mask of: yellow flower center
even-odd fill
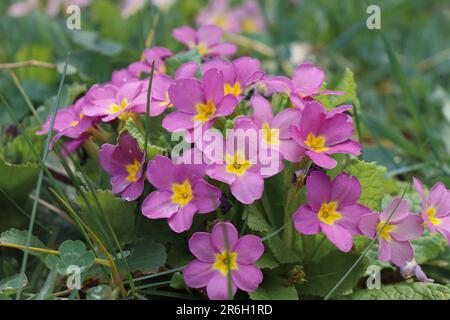
[[[336,211],[337,205],[338,204],[334,201],[330,201],[332,202],[322,204],[318,214],[318,219],[322,222],[329,225],[332,225],[337,221],[342,218],[342,215],[338,212]]]
[[[257,27],[255,21],[252,19],[245,19],[243,22],[242,27],[244,32],[249,33],[254,33],[257,31]]]
[[[120,105],[115,104],[111,105],[109,109],[110,113],[110,114],[114,114],[121,111],[127,107],[128,106],[128,102],[126,98],[125,98],[121,101]]]
[[[237,260],[237,253],[235,252],[230,252],[230,253],[226,250],[221,253],[219,253],[215,254],[216,259],[214,265],[213,263],[213,268],[214,270],[218,270],[225,276],[229,275],[228,274],[229,270],[236,270],[238,267],[236,260]]]
[[[426,210],[426,213],[428,217],[430,222],[434,225],[436,226],[440,224],[441,223],[441,219],[435,217],[436,213],[436,208],[432,207],[428,207]]]
[[[226,171],[235,175],[240,176],[244,175],[247,170],[252,166],[251,162],[245,158],[245,156],[242,152],[238,151],[234,155],[226,154],[225,158],[226,162]]]
[[[310,133],[307,138],[304,142],[307,147],[313,151],[318,152],[323,152],[329,149],[329,148],[325,146],[325,144],[326,140],[324,136],[316,136],[312,133]]]
[[[78,125],[79,123],[79,121],[80,119],[81,121],[84,117],[85,116],[81,113],[80,112],[79,116],[79,120],[74,120],[76,121],[73,121],[69,124],[73,127],[74,127]]]
[[[221,15],[217,15],[213,17],[214,24],[218,27],[222,29],[225,29],[226,25],[227,27],[226,20],[225,16]]]
[[[242,94],[242,89],[239,82],[235,82],[233,86],[227,83],[225,83],[224,88],[224,95],[231,94],[237,97]]]
[[[127,176],[126,180],[131,182],[135,182],[139,179],[136,176],[141,166],[141,163],[137,160],[135,159],[133,163],[126,166],[126,169],[129,175]]]
[[[176,183],[172,184],[172,195],[171,199],[172,203],[174,203],[179,204],[182,208],[186,205],[193,199],[193,195],[192,191],[191,186],[188,179],[187,179],[182,183],[184,184],[178,184]]]
[[[216,107],[213,101],[208,101],[207,104],[199,103],[196,107],[197,111],[197,115],[194,116],[193,120],[195,121],[199,121],[203,123],[207,122],[215,113],[216,111]]]
[[[159,68],[159,72],[165,74],[167,73],[167,68],[165,64],[164,64]]]
[[[269,124],[266,121],[262,126],[262,134],[263,140],[272,145],[278,145],[279,143],[279,130],[277,129],[271,129]]]
[[[198,45],[195,45],[192,47],[198,49],[199,54],[203,56],[207,54],[208,54],[208,49],[207,45],[203,43],[199,43]]]
[[[380,234],[380,237],[387,241],[391,241],[391,237],[390,233],[394,231],[396,228],[396,226],[390,224],[386,224],[387,223],[382,221],[378,223],[377,228],[377,232],[378,234],[383,227],[385,225],[386,225],[383,230]]]

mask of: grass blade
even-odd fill
[[[62,89],[65,79],[67,67],[69,56],[68,52],[65,62],[63,71],[59,85],[57,99],[53,112],[49,130],[45,143],[45,145],[42,156],[42,161],[37,183],[35,194],[36,199],[33,203],[26,242],[26,246],[29,246],[36,216],[38,204],[38,199],[40,195],[43,182],[44,174],[44,168],[48,153],[48,149],[51,141],[52,133],[58,109],[61,102],[61,97]],[[28,256],[28,251],[24,251],[23,258],[20,271],[19,282],[23,279],[25,272],[27,264]],[[20,299],[22,291],[20,287],[16,294],[16,300]]]
[[[367,254],[367,253],[378,239],[380,235],[384,230],[386,226],[398,208],[402,199],[403,199],[408,187],[406,187],[403,192],[398,203],[394,208],[386,220],[386,221],[377,233],[376,235],[354,263],[341,278],[336,284],[328,293],[325,297],[324,300],[328,300],[336,291],[339,287],[346,279]]]

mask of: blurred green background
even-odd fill
[[[369,30],[366,25],[368,2],[357,0],[334,1],[316,0],[260,0],[269,27],[266,32],[244,36],[254,41],[261,42],[273,48],[274,56],[266,56],[248,48],[241,48],[241,53],[255,56],[261,59],[267,72],[274,74],[287,74],[301,61],[314,61],[326,70],[328,84],[331,89],[338,83],[347,67],[354,72],[360,104],[360,118],[365,160],[374,161],[388,168],[388,176],[408,181],[414,174],[430,185],[441,179],[450,186],[450,97],[447,89],[450,76],[450,2],[445,0],[400,0],[370,1],[381,7],[381,30]],[[90,7],[81,9],[81,31],[67,30],[64,12],[51,19],[45,14],[45,4],[25,17],[15,18],[7,16],[7,9],[13,1],[2,1],[0,5],[0,64],[34,59],[54,63],[61,69],[67,52],[71,52],[69,74],[66,87],[66,104],[93,83],[109,81],[112,71],[140,58],[146,39],[158,16],[154,44],[177,50],[182,47],[170,37],[172,29],[185,24],[192,25],[199,10],[206,5],[208,1],[177,1],[169,8],[158,12],[150,3],[127,19],[121,17],[120,1],[94,0]],[[14,71],[28,96],[44,118],[48,112],[47,107],[56,93],[59,74],[55,69],[27,68],[0,71],[0,92],[12,106],[19,119],[27,119],[29,112],[26,102],[11,78],[10,71]],[[0,100],[0,125],[4,134],[11,120]],[[230,4],[240,4],[239,0]]]

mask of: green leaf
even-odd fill
[[[21,165],[19,164],[39,163],[40,161],[32,151],[31,153],[29,146],[26,141],[26,138],[32,141],[33,145],[35,146],[36,150],[42,150],[44,146],[44,135],[40,136],[35,133],[37,129],[36,127],[32,128],[29,128],[22,134],[18,136],[4,146],[0,147],[0,151],[6,163]]]
[[[54,61],[53,55],[50,48],[46,46],[34,45],[25,45],[18,50],[15,57],[15,61],[39,60],[41,61],[50,62]],[[42,68],[30,67],[28,68],[21,68],[17,70],[18,76],[21,80],[22,79],[32,80],[51,85],[57,79],[54,71],[48,69]]]
[[[279,236],[277,235],[267,239],[267,243],[273,254],[280,263],[293,263],[301,261],[301,257],[295,249],[286,247],[285,243],[281,240]],[[297,236],[297,233],[294,235]]]
[[[2,293],[6,295],[9,295],[14,293],[19,289],[26,287],[28,283],[28,280],[26,276],[22,277],[21,277],[20,273],[15,275],[11,276],[0,280],[0,293]]]
[[[177,69],[183,64],[189,62],[194,62],[200,65],[202,60],[202,56],[199,53],[197,49],[191,49],[191,50],[183,52],[176,54],[169,58],[165,61],[167,69],[167,74],[174,76]]]
[[[373,210],[380,211],[381,209],[381,201],[384,195],[384,177],[386,173],[386,168],[384,167],[377,166],[376,163],[368,163],[363,161],[357,160],[351,160],[349,165],[347,169],[348,173],[356,177],[359,181],[361,185],[361,196],[359,202],[360,203],[367,206]]]
[[[358,258],[359,255],[351,252],[345,253],[335,250],[323,257],[318,261],[307,261],[304,266],[305,278],[306,281],[302,284],[298,285],[300,295],[304,294],[312,296],[318,296],[322,297],[326,296]],[[348,290],[353,288],[364,274],[368,264],[367,259],[363,259],[362,261],[338,288],[335,293],[335,295],[341,294]]]
[[[267,269],[271,270],[279,266],[279,264],[272,253],[268,251],[266,252],[265,252],[257,262],[256,264],[259,268],[263,269]]]
[[[24,246],[26,246],[28,231],[26,230],[9,229],[9,230],[3,232],[0,236],[0,243],[9,243]],[[29,246],[31,247],[42,248],[46,249],[47,247],[40,239],[33,235],[31,237]],[[42,258],[45,254],[29,251],[29,255],[34,255]]]
[[[367,289],[356,292],[346,298],[357,300],[450,300],[450,288],[443,285],[431,283],[402,283],[400,284],[390,285],[384,286],[379,289]]]
[[[85,244],[81,241],[65,240],[59,247],[60,254],[59,257],[52,255],[48,255],[45,260],[46,265],[50,269],[56,269],[60,274],[65,275],[73,274],[74,272],[73,268],[75,267],[79,268],[79,272],[81,273],[87,270],[94,264],[95,260],[95,254],[89,249],[87,252]]]
[[[296,290],[294,286],[288,286],[287,281],[277,276],[270,276],[265,278],[262,284],[258,288],[258,289],[248,294],[252,300],[298,300],[298,295]]]
[[[107,228],[106,222],[102,222],[105,218],[110,224],[117,237],[121,243],[130,243],[134,237],[135,223],[135,214],[136,202],[128,202],[118,197],[114,196],[111,191],[98,190],[95,195],[101,208],[97,205],[94,197],[91,192],[85,192],[84,194],[91,207],[92,212],[80,196],[78,196],[76,201],[80,206],[82,208],[83,216],[88,224],[92,227],[101,240],[105,241],[107,243],[113,243],[113,238],[108,227]]]
[[[267,220],[263,215],[263,213],[255,206],[257,205],[250,205],[245,208],[245,212],[246,211],[243,216],[248,215],[248,218],[247,223],[250,229],[254,231],[263,232],[268,233],[274,231],[267,221]]]
[[[341,95],[321,95],[316,99],[319,101],[329,110],[337,106],[351,102],[356,109],[360,110],[360,103],[359,99],[357,95],[357,86],[355,81],[353,72],[347,68],[345,71],[343,76],[340,80],[337,85],[333,90],[345,92],[345,94]]]
[[[106,285],[99,285],[89,289],[86,296],[87,300],[111,300],[112,298],[112,290],[110,286]]]
[[[92,31],[84,31],[78,30],[75,32],[71,32],[72,39],[75,43],[84,48],[108,56],[114,56],[119,54],[122,50],[122,45],[116,42],[108,40],[101,39],[97,33]]]
[[[418,264],[423,264],[430,261],[437,259],[442,253],[444,253],[448,246],[448,243],[445,237],[438,233],[432,235],[427,229],[422,236],[416,240],[412,241],[415,253],[415,258]]]
[[[132,118],[129,118],[126,122],[123,130],[125,130],[129,132],[133,138],[137,140],[138,143],[141,150],[143,150],[145,146],[145,137],[144,135],[139,128],[136,123]],[[164,154],[166,153],[166,149],[149,143],[147,143],[147,159],[153,159],[155,155],[160,154]]]
[[[156,272],[162,266],[166,263],[167,257],[165,250],[165,247],[161,244],[149,239],[143,239],[134,244],[131,250],[131,255],[127,258],[128,266],[131,271],[150,272]]]
[[[36,184],[39,168],[37,164],[30,164],[16,165],[5,162],[0,156],[0,206],[2,209],[0,224],[0,230],[5,230],[14,227],[22,227],[26,221],[26,217],[21,214],[17,208],[18,207],[23,209],[27,202],[30,194]]]

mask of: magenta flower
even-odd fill
[[[155,74],[153,77],[152,87],[151,91],[152,91],[151,103],[150,112],[150,116],[156,116],[161,115],[164,111],[173,106],[173,104],[169,96],[169,89],[173,82],[172,78],[164,74]],[[176,71],[175,76],[175,80],[183,78],[194,78],[196,73],[198,69],[198,65],[193,62],[189,62],[180,66]],[[146,85],[148,88],[148,80],[146,80]]]
[[[221,42],[223,31],[218,27],[210,25],[200,27],[197,31],[190,27],[185,26],[173,30],[173,36],[176,40],[186,45],[190,49],[196,48],[202,56],[227,56],[236,54],[237,48],[235,44],[228,42]]]
[[[172,54],[172,52],[166,48],[162,47],[153,47],[151,48],[145,48],[144,53],[145,61],[138,61],[133,63],[128,66],[128,70],[133,74],[138,77],[143,73],[146,74],[150,74],[151,72],[152,63],[155,62],[154,67],[155,73],[161,73],[165,74],[166,72],[165,59],[169,58]]]
[[[264,72],[262,71],[260,62],[256,59],[248,57],[242,57],[230,62],[224,59],[218,58],[205,63],[202,67],[202,72],[204,73],[211,69],[217,69],[223,73],[224,85],[224,94],[232,94],[241,100],[246,89],[259,80],[264,76]]]
[[[358,227],[361,216],[370,212],[370,209],[358,203],[361,192],[361,187],[359,182],[356,178],[344,173],[339,173],[331,182],[329,177],[324,173],[320,171],[313,171],[306,180],[307,200],[307,204],[300,207],[293,216],[293,220],[296,230],[302,234],[313,235],[322,231],[331,242],[339,249],[344,252],[348,252],[352,247],[353,243],[352,236],[360,234]]]
[[[240,24],[238,12],[230,10],[228,0],[210,0],[208,6],[200,11],[200,12],[196,18],[196,22],[198,26],[214,25],[223,30],[227,32],[238,33],[240,32]]]
[[[58,137],[65,136],[71,138],[77,138],[84,133],[92,126],[96,119],[93,117],[85,116],[82,112],[82,107],[85,103],[85,98],[83,97],[78,99],[74,104],[64,109],[59,110],[56,115],[53,130],[57,132]],[[48,117],[46,122],[41,130],[36,132],[36,134],[46,134],[48,133],[52,118],[50,114]]]
[[[216,210],[220,203],[221,194],[220,190],[204,181],[205,169],[204,165],[190,164],[174,164],[169,158],[158,155],[148,163],[147,178],[157,190],[152,192],[144,201],[142,207],[142,214],[151,219],[166,218],[171,229],[178,233],[188,230],[192,224],[195,213],[205,214]]]
[[[94,85],[89,96],[88,103],[83,106],[83,114],[87,116],[96,117],[101,117],[102,121],[107,122],[111,121],[117,118],[124,121],[134,114],[137,113],[146,113],[147,89],[144,81],[132,81],[124,84],[120,87],[117,87],[111,84],[101,85]]]
[[[206,174],[212,178],[230,185],[230,189],[233,196],[242,203],[246,204],[250,204],[262,197],[264,186],[264,179],[278,173],[281,169],[280,159],[276,158],[275,169],[263,170],[265,166],[260,163],[258,155],[257,141],[253,147],[251,141],[247,141],[243,144],[235,143],[240,134],[240,129],[247,130],[247,123],[241,122],[237,122],[233,130],[222,143],[218,143],[218,138],[214,139],[214,143],[223,146],[223,150],[219,151],[202,141],[204,145],[200,147],[209,163],[206,169]],[[202,137],[206,140],[207,133]],[[198,146],[201,140],[196,140]]]
[[[210,128],[216,118],[230,115],[234,110],[238,100],[231,94],[224,95],[224,85],[223,74],[216,69],[211,69],[203,74],[201,82],[194,78],[184,78],[175,80],[169,89],[169,96],[174,106],[175,111],[166,116],[162,122],[162,126],[170,132],[182,130],[192,131],[197,125],[201,125],[206,129]]]
[[[263,97],[258,95],[251,98],[254,113],[253,117],[258,129],[261,130],[262,135],[261,136],[262,140],[260,144],[260,148],[267,148],[271,150],[280,152],[285,160],[295,162],[300,162],[304,156],[305,153],[303,148],[296,143],[292,138],[289,130],[290,126],[299,123],[301,118],[301,111],[293,108],[286,109],[274,116],[271,103]]]
[[[303,111],[302,117],[298,126],[291,126],[290,129],[292,137],[300,146],[304,148],[306,155],[317,165],[326,169],[331,169],[335,167],[337,162],[328,155],[338,153],[343,153],[355,155],[360,155],[361,145],[357,142],[351,139],[354,132],[354,127],[351,117],[343,112],[349,108],[349,106],[341,106],[329,112],[319,103],[315,102],[308,103]]]
[[[232,285],[233,296],[238,288],[244,291],[251,292],[257,289],[263,279],[263,274],[255,264],[264,252],[264,245],[259,237],[252,235],[245,235],[238,239],[238,233],[235,227],[230,223],[225,223],[219,222],[212,228],[212,233],[200,232],[195,233],[189,240],[189,249],[196,258],[186,266],[183,272],[185,281],[188,286],[194,288],[199,288],[206,287],[208,297],[212,300],[224,300],[228,298],[228,277],[231,271]]]
[[[140,149],[136,140],[128,133],[123,133],[119,138],[118,145],[103,144],[99,153],[99,161],[104,170],[108,172],[111,177],[112,191],[116,194],[120,194],[121,198],[130,201],[134,201],[142,194],[144,186],[144,177],[143,170],[144,154]]]
[[[421,215],[426,225],[432,233],[438,232],[445,236],[450,244],[450,190],[446,189],[445,185],[441,182],[436,183],[431,189],[427,199],[422,182],[413,177],[414,186],[422,198],[422,210]]]
[[[293,75],[292,80],[281,76],[269,77],[265,77],[263,81],[266,87],[267,92],[271,94],[275,92],[283,92],[289,95],[293,104],[300,109],[305,109],[305,103],[312,100],[315,96],[323,94],[338,95],[344,94],[343,92],[326,90],[322,90],[325,76],[323,70],[311,63],[307,62],[298,66],[295,70]]]
[[[246,33],[262,33],[266,31],[266,24],[261,11],[258,1],[254,0],[246,0],[243,5],[236,9],[236,13],[240,22],[242,31]]]
[[[18,2],[11,4],[9,8],[8,7],[8,12],[9,16],[14,17],[19,17],[24,16],[37,9],[39,5],[39,1],[37,0],[23,0],[25,1]]]
[[[360,222],[359,227],[363,234],[373,239],[379,231],[380,233],[379,240],[379,248],[378,253],[380,261],[390,262],[400,267],[404,266],[414,258],[414,252],[410,241],[417,239],[422,235],[424,230],[423,225],[423,220],[417,215],[410,213],[409,203],[405,200],[400,200],[400,198],[396,198],[385,209],[382,213],[374,212],[363,215]],[[394,212],[389,222],[387,222],[388,217]]]
[[[112,75],[111,84],[117,87],[120,87],[129,82],[136,81],[140,80],[137,77],[127,69],[118,69],[120,70],[113,71]]]
[[[170,77],[164,74],[157,74],[153,76],[151,93],[150,116],[157,116],[161,114],[170,107],[173,107],[169,96],[169,88],[173,81]]]

